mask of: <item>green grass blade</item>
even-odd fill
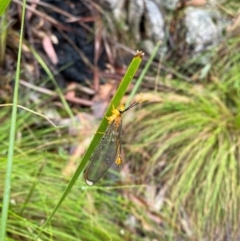
[[[69,116],[73,119],[74,119],[73,113],[72,112],[68,104],[63,95],[61,90],[58,85],[58,84],[46,63],[45,63],[41,57],[35,50],[32,46],[29,45],[29,47],[33,54],[36,59],[45,71],[51,80],[54,85],[56,89],[57,94],[58,92],[59,97],[61,100]]]
[[[2,208],[1,224],[0,235],[0,240],[5,240],[6,231],[8,216],[8,212],[10,199],[11,183],[12,171],[14,152],[15,137],[16,129],[17,110],[18,96],[18,91],[19,83],[20,71],[21,53],[23,37],[24,26],[25,10],[26,4],[26,0],[24,0],[23,8],[22,12],[21,29],[18,56],[17,65],[15,83],[13,103],[10,132],[9,143],[8,154],[6,172],[5,180],[4,193]]]
[[[154,49],[152,54],[148,60],[147,63],[144,68],[142,72],[141,73],[141,74],[136,83],[134,86],[134,87],[126,103],[126,106],[129,106],[132,100],[139,88],[141,83],[142,83],[143,79],[147,72],[152,62],[158,51],[159,47],[161,43],[160,40],[156,45]]]
[[[126,73],[115,94],[105,114],[106,116],[110,116],[111,114],[112,106],[116,107],[120,104],[121,100],[125,93],[130,83],[140,64],[142,60],[143,54],[142,52],[137,52],[129,66]],[[102,135],[96,134],[93,138],[89,146],[82,159],[82,160],[73,176],[57,204],[43,226],[42,229],[47,225],[62,203],[72,188],[77,179],[84,169],[86,165],[96,146],[97,146],[101,139]],[[101,122],[97,131],[97,133],[100,132],[105,132],[107,128],[108,124],[108,122],[105,117],[104,117]],[[39,236],[41,233],[40,231]]]
[[[6,9],[10,2],[10,0],[1,0],[0,9],[0,16],[4,15],[2,14],[6,12]]]
[[[0,37],[0,66],[2,66],[4,61],[6,49],[6,42],[8,29],[7,14],[5,14],[0,17],[0,30],[1,28]]]

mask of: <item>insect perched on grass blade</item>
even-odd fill
[[[132,103],[129,107],[125,109],[123,105],[120,105],[117,109],[113,108],[111,117],[106,117],[109,123],[109,125],[100,142],[93,152],[86,170],[85,171],[85,180],[87,184],[91,186],[95,184],[104,174],[110,167],[115,160],[117,166],[121,165],[122,161],[121,154],[121,147],[122,125],[122,114],[138,104],[142,101]]]

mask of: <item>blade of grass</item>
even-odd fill
[[[73,113],[72,112],[66,100],[65,99],[64,95],[63,95],[61,90],[58,85],[58,84],[50,70],[46,63],[45,63],[41,57],[35,50],[32,46],[29,45],[29,47],[32,52],[34,56],[45,71],[51,80],[54,85],[59,96],[69,116],[73,119],[74,119]]]
[[[17,65],[15,83],[14,93],[13,100],[13,104],[11,122],[8,153],[7,164],[5,182],[4,190],[4,194],[2,208],[1,224],[0,235],[0,240],[5,240],[6,230],[7,225],[8,213],[10,198],[11,186],[12,168],[13,164],[14,148],[15,141],[16,125],[17,114],[18,92],[19,84],[20,70],[21,54],[23,38],[24,24],[26,1],[27,0],[24,0],[23,3],[22,17],[21,24],[21,28],[19,46]]]
[[[1,31],[0,36],[0,66],[2,67],[5,56],[6,47],[6,43],[8,28],[7,18],[7,14],[6,13],[4,14],[0,17],[0,27]]]
[[[6,14],[6,9],[10,2],[10,0],[1,0],[0,9],[0,16],[2,16],[5,12]]]
[[[57,128],[57,126],[46,116],[32,110],[23,106],[19,105],[16,106],[18,107],[25,110],[30,112],[36,115],[38,115],[44,118],[52,125]],[[14,105],[10,103],[8,104],[0,104],[0,107],[8,106],[12,106]]]
[[[129,106],[134,96],[139,88],[140,84],[142,83],[143,79],[147,72],[153,60],[156,55],[158,50],[161,43],[160,40],[156,45],[154,49],[152,54],[148,60],[147,63],[144,68],[142,72],[141,73],[141,74],[136,83],[134,86],[133,90],[132,90],[130,95],[126,103],[126,106]]]
[[[95,134],[89,146],[82,159],[82,160],[73,176],[61,197],[57,204],[50,215],[46,221],[43,225],[41,230],[38,236],[40,235],[42,231],[52,218],[72,188],[79,176],[82,172],[94,150],[98,143],[100,142],[102,135]],[[111,115],[111,111],[113,106],[116,107],[118,106],[128,87],[141,62],[144,54],[141,52],[137,51],[137,52],[129,66],[125,75],[123,78],[122,82],[120,83],[119,87],[114,96],[105,114],[105,116],[107,116]],[[105,132],[107,128],[108,124],[108,120],[104,117],[101,122],[97,131],[97,133]]]
[[[28,194],[21,208],[19,213],[21,217],[26,208],[31,198],[32,197],[37,185],[39,182],[39,178],[41,175],[45,165],[46,165],[46,164],[45,160],[40,167],[38,171],[35,176],[35,180],[34,180],[32,185],[30,189],[29,190]]]

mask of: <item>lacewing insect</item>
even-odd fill
[[[85,171],[85,176],[84,174],[86,184],[91,186],[95,184],[104,174],[110,167],[114,161],[117,166],[120,166],[122,162],[121,153],[121,148],[122,126],[122,114],[138,104],[142,101],[132,103],[129,107],[125,109],[123,105],[120,105],[117,109],[113,108],[111,117],[106,117],[109,123],[109,125],[100,142],[94,151],[90,158],[89,163]]]

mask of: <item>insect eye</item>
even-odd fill
[[[124,105],[120,104],[122,105],[119,105],[118,110],[120,113],[123,113],[125,109]]]

